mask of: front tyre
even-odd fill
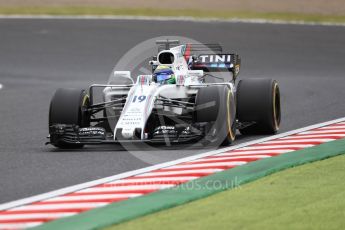
[[[236,108],[233,94],[229,86],[225,85],[221,85],[217,86],[210,86],[199,89],[196,99],[196,103],[195,122],[207,122],[212,124],[211,129],[207,133],[203,143],[215,143],[221,145],[230,145],[235,139],[235,131],[236,133],[235,120]]]
[[[77,89],[58,89],[55,93],[52,99],[50,104],[49,117],[49,127],[56,124],[76,125],[80,127],[86,127],[90,126],[90,117],[86,110],[89,105],[89,97],[85,90]],[[67,143],[61,140],[52,140],[53,145],[59,148],[79,148],[83,147],[83,144],[71,143]]]

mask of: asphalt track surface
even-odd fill
[[[76,20],[0,19],[0,83],[3,87],[0,91],[0,203],[22,198],[92,180],[207,151],[204,149],[164,148],[153,151],[132,149],[128,151],[118,146],[88,147],[81,151],[58,151],[51,146],[46,146],[48,111],[50,99],[56,89],[60,87],[85,87],[92,83],[105,83],[114,65],[128,49],[144,40],[163,35],[185,36],[204,42],[217,41],[223,44],[225,50],[235,51],[242,56],[241,78],[258,77],[269,77],[277,79],[281,87],[282,105],[282,132],[345,116],[345,27],[232,23],[211,22],[207,23],[112,20]],[[255,139],[263,136],[245,137],[238,136],[238,143]]]

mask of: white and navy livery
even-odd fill
[[[280,123],[280,97],[278,83],[271,79],[244,79],[235,84],[240,68],[240,59],[238,55],[223,53],[220,44],[189,44],[179,45],[177,41],[157,41],[159,52],[150,62],[152,69],[152,75],[139,75],[133,80],[130,71],[114,71],[109,83],[103,85],[99,84],[91,85],[88,91],[76,89],[58,89],[52,99],[49,114],[49,123],[50,143],[59,148],[79,148],[86,144],[95,144],[127,142],[173,143],[188,142],[196,142],[228,145],[234,142],[237,128],[242,134],[269,133],[277,133]],[[101,88],[103,101],[99,103],[94,103],[96,88]]]

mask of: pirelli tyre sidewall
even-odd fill
[[[49,115],[49,127],[55,124],[59,124],[76,125],[80,127],[86,127],[90,126],[90,118],[85,109],[89,106],[89,97],[85,90],[79,89],[74,89],[58,89],[55,93],[52,99],[50,104]],[[53,143],[56,147],[63,148],[77,148],[84,146],[81,144],[70,144],[59,141]]]
[[[239,129],[241,134],[275,134],[279,130],[281,119],[280,91],[278,83],[274,79],[256,78],[251,79],[243,79],[238,83],[237,90],[237,118],[240,123],[244,124],[248,124],[252,123],[252,125]]]
[[[204,139],[203,144],[230,145],[235,139],[235,121],[236,109],[234,95],[232,91],[229,86],[225,85],[220,85],[216,86],[210,86],[199,89],[196,99],[196,103],[195,122],[208,122],[210,127],[207,131]]]

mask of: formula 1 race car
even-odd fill
[[[80,148],[87,144],[124,143],[142,142],[153,143],[166,143],[199,142],[203,144],[230,145],[235,139],[237,129],[242,135],[257,134],[273,134],[278,131],[281,118],[279,85],[275,80],[258,78],[237,80],[240,69],[241,61],[238,54],[222,53],[222,47],[218,44],[186,44],[180,45],[178,40],[162,40],[157,42],[158,53],[150,62],[153,74],[137,76],[136,81],[132,80],[130,71],[114,71],[111,81],[107,84],[95,84],[90,86],[88,90],[74,89],[58,89],[51,101],[49,115],[49,143],[59,148]],[[95,89],[101,90],[102,102],[94,102]],[[216,76],[217,72],[228,76],[228,80]]]

